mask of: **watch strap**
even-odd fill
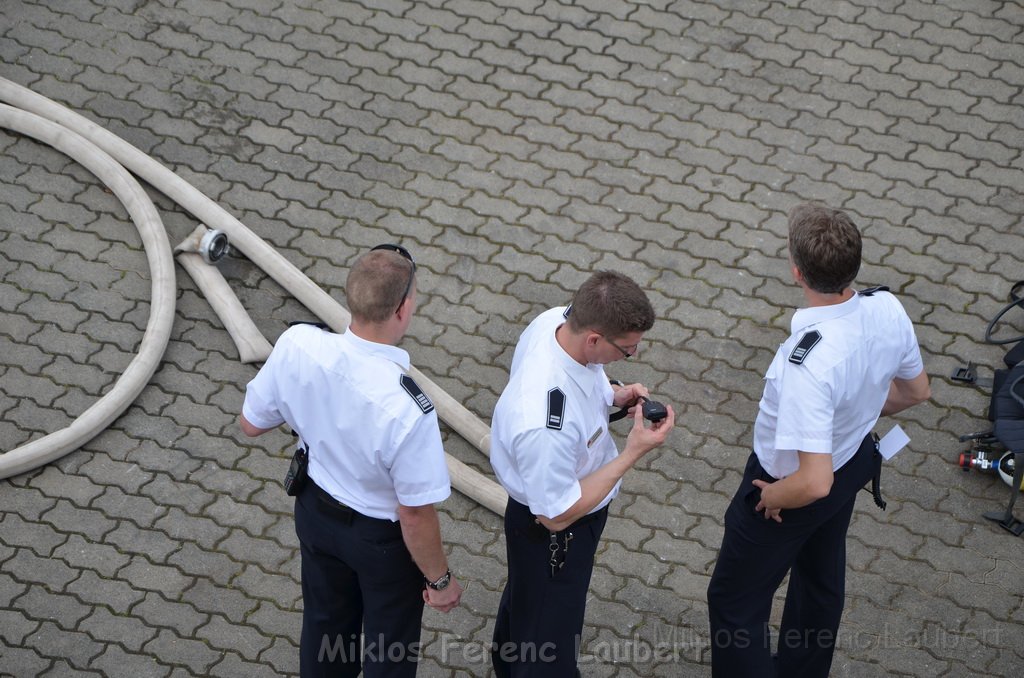
[[[432,582],[425,577],[424,578],[424,582],[426,586],[434,590],[442,590],[448,587],[451,579],[451,570],[447,568],[445,574],[440,577],[435,581]]]

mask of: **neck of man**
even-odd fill
[[[574,360],[582,365],[586,366],[589,363],[586,359],[584,349],[586,334],[577,334],[572,331],[567,323],[564,323],[556,329],[555,335],[556,341],[563,350]]]
[[[819,293],[802,284],[804,294],[808,307],[816,307],[829,306],[839,304],[849,300],[854,294],[853,290],[848,287],[838,293]]]
[[[382,323],[377,323],[362,321],[352,318],[348,330],[360,338],[367,341],[394,346],[398,344],[402,337],[402,333],[400,332],[395,318],[390,319]]]

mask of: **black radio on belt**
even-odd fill
[[[302,491],[307,477],[308,455],[308,448],[304,445],[296,449],[283,483],[286,494],[290,496],[296,496]]]

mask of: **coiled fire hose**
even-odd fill
[[[0,76],[0,100],[71,130],[90,142],[89,147],[75,147],[72,157],[93,171],[80,157],[96,155],[93,145],[146,181],[210,228],[225,231],[233,245],[335,331],[342,332],[347,328],[351,316],[346,310],[272,247],[213,201],[158,162],[100,126],[27,88]],[[140,381],[141,369],[132,374],[132,390],[138,389],[125,401],[129,387],[118,393],[121,410],[103,417],[91,416],[88,422],[80,424],[84,414],[67,428],[0,455],[0,478],[20,473],[57,458],[76,448],[102,430],[128,406],[152,375],[152,370]],[[433,401],[441,419],[484,454],[490,454],[490,431],[487,425],[415,368],[411,367],[409,373]],[[501,487],[457,459],[447,454],[449,471],[456,489],[498,514],[502,515],[508,497]],[[157,215],[165,256],[147,255],[150,259],[161,258],[164,267],[170,259],[170,250],[162,224]],[[174,278],[172,262],[169,275],[171,304],[168,310],[160,309],[173,319]],[[164,275],[151,260],[154,284]],[[168,340],[165,336],[153,366],[158,363]],[[154,350],[155,341],[146,346],[147,355]],[[167,294],[165,280],[160,295]],[[85,414],[105,401],[106,396]],[[76,431],[73,438],[66,431]]]

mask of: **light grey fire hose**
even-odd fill
[[[191,277],[224,325],[239,352],[239,360],[244,363],[265,362],[271,353],[272,347],[253,322],[219,270],[213,264],[227,253],[227,238],[218,231],[209,230],[201,224],[174,249],[176,260]],[[223,244],[214,247],[211,255],[211,235],[214,243],[223,236]]]
[[[340,332],[347,328],[350,318],[347,311],[278,252],[213,201],[169,170],[120,138],[72,111],[24,87],[0,77],[0,100],[50,120],[80,135],[167,196],[210,228],[220,230],[227,234],[232,244],[333,329]],[[469,442],[486,455],[490,453],[490,428],[415,368],[410,368],[410,374],[433,401],[440,417]],[[507,496],[501,487],[448,454],[447,460],[453,484],[459,491],[499,514],[503,514]],[[3,472],[7,457],[13,454],[23,457],[22,450],[36,443],[29,444],[0,456],[0,478],[13,474]],[[46,452],[48,461],[73,449],[65,446],[60,453]],[[171,279],[171,316],[173,316],[173,264]],[[169,254],[166,236],[161,224],[161,239]],[[93,431],[92,436],[107,425],[108,421]],[[15,472],[23,471],[46,462],[40,462]],[[149,373],[138,388],[142,387],[153,373]]]
[[[70,130],[34,114],[0,104],[0,125],[45,143],[76,160],[97,177],[122,202],[136,226],[141,237],[151,273],[151,306],[149,319],[137,354],[110,390],[68,426],[0,455],[0,479],[19,474],[59,458],[84,444],[114,421],[136,398],[154,374],[167,347],[175,313],[176,284],[173,257],[164,226],[154,205],[139,183],[118,163],[91,143]]]

